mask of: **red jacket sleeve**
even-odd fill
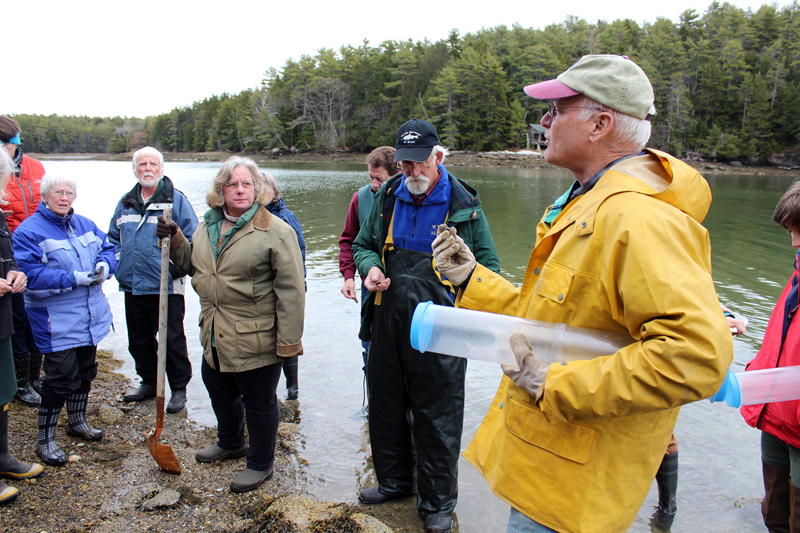
[[[354,278],[356,273],[356,269],[352,251],[352,245],[360,230],[360,226],[358,216],[358,191],[356,191],[353,196],[349,206],[345,221],[344,228],[340,236],[339,241],[340,254],[339,255],[339,269],[345,279]]]

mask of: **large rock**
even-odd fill
[[[106,404],[101,404],[99,408],[99,416],[104,425],[116,425],[120,423],[124,418],[124,413],[120,410],[114,407],[110,406]]]
[[[259,519],[257,529],[261,530],[261,525],[268,525],[270,531],[279,531],[283,528],[302,533],[322,530],[347,532],[352,531],[359,531],[369,533],[391,533],[392,530],[373,517],[356,512],[357,508],[343,503],[325,502],[319,502],[303,495],[295,495],[284,496],[274,501]]]

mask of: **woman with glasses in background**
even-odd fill
[[[218,438],[216,443],[196,453],[196,461],[209,464],[224,459],[246,456],[246,468],[231,481],[229,490],[239,493],[255,489],[272,476],[279,418],[276,391],[284,359],[302,354],[305,294],[302,257],[295,232],[291,227],[266,209],[270,191],[254,162],[249,158],[233,156],[225,162],[212,182],[206,198],[209,208],[189,243],[175,223],[159,218],[156,235],[160,237],[172,236],[170,258],[177,267],[192,276],[192,284],[200,299],[201,311],[199,322],[203,349],[202,375],[217,420]],[[249,446],[244,433],[245,419],[248,428]]]

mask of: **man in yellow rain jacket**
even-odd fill
[[[533,98],[553,101],[541,122],[546,131],[546,162],[570,169],[578,181],[547,210],[537,229],[537,239],[520,289],[476,262],[458,236],[444,228],[432,245],[439,270],[462,289],[455,304],[460,307],[630,334],[631,344],[615,353],[590,360],[546,365],[537,359],[525,337],[511,337],[518,367],[505,366],[502,383],[465,456],[484,475],[494,493],[512,506],[508,532],[627,532],[647,495],[675,425],[680,406],[710,396],[718,390],[732,359],[732,337],[721,313],[711,276],[711,249],[707,231],[701,225],[711,203],[710,187],[696,170],[665,153],[643,149],[650,135],[649,115],[655,114],[653,89],[644,71],[625,56],[587,55],[556,79],[527,86],[524,91]]]

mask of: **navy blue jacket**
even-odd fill
[[[186,196],[174,187],[172,181],[164,175],[164,188],[148,205],[144,216],[142,216],[138,195],[138,185],[126,194],[118,204],[109,227],[108,239],[116,248],[118,267],[116,274],[120,290],[138,295],[149,294],[160,294],[161,252],[155,232],[158,216],[163,214],[163,209],[168,205],[172,204],[172,219],[177,223],[185,237],[190,240],[198,224],[198,220],[193,208]],[[169,294],[183,294],[186,274],[170,263],[168,290]],[[175,279],[177,286],[172,286]]]

